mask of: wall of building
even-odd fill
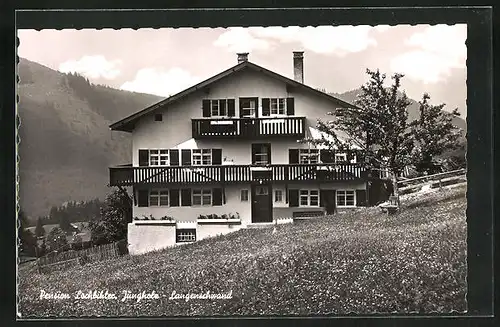
[[[250,186],[242,184],[240,185],[229,185],[225,187],[226,204],[219,206],[193,206],[187,207],[183,206],[177,207],[139,207],[136,205],[133,206],[133,217],[142,218],[143,215],[147,216],[152,215],[157,219],[159,219],[164,216],[171,216],[177,221],[195,221],[199,215],[217,214],[218,215],[239,213],[240,218],[243,225],[248,225],[251,221],[251,197]],[[249,197],[248,201],[241,201],[240,197],[241,189],[249,189]],[[204,185],[204,187],[220,187],[220,185]]]
[[[137,255],[178,245],[182,245],[187,243],[176,243],[176,230],[184,228],[196,228],[196,241],[237,231],[241,228],[241,223],[206,222],[200,223],[196,221],[174,223],[176,222],[142,221],[136,221],[128,224],[128,250],[131,255]]]
[[[159,122],[154,121],[154,115],[145,116],[136,125],[133,135],[133,165],[138,166],[138,149],[159,148],[169,149],[185,143],[184,148],[223,148],[223,156],[233,159],[235,164],[250,164],[251,143],[269,142],[269,139],[255,140],[193,141],[188,141],[192,138],[191,118],[202,118],[202,100],[206,98],[213,99],[224,98],[259,97],[259,108],[261,112],[261,97],[295,97],[295,116],[307,116],[307,125],[312,127],[316,126],[316,118],[329,119],[326,112],[333,111],[336,106],[333,102],[307,91],[295,88],[288,92],[285,83],[254,71],[247,70],[236,73],[211,85],[207,94],[204,90],[196,91],[178,102],[160,109],[156,113],[163,113],[163,121]],[[307,148],[308,144],[299,144],[293,139],[285,140],[272,140],[272,163],[279,164],[288,163],[288,149],[302,147]],[[236,100],[236,113],[239,113],[239,101]]]

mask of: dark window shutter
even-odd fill
[[[184,206],[191,206],[191,189],[182,189],[181,192],[181,205]]]
[[[287,103],[287,115],[293,115],[295,114],[294,107],[294,98],[289,97],[286,101]]]
[[[179,166],[179,150],[177,149],[170,149],[169,151],[170,161],[170,165],[173,166]]]
[[[180,203],[179,202],[179,189],[170,189],[169,192],[169,196],[170,206],[173,207],[178,207]]]
[[[138,190],[138,206],[141,207],[148,207],[149,205],[149,191],[147,190]]]
[[[271,149],[271,144],[267,144],[269,145],[266,145],[267,153],[268,160],[268,164],[271,164],[272,163],[272,159],[271,154],[272,156]]]
[[[366,190],[356,190],[356,206],[366,206]]]
[[[262,116],[270,116],[270,99],[268,98],[262,98]]]
[[[148,166],[149,164],[149,150],[141,149],[139,149],[139,166]]]
[[[222,188],[214,188],[212,191],[212,205],[217,206],[221,206],[222,204]]]
[[[211,117],[211,101],[206,99],[202,101],[202,116],[205,117]]]
[[[320,190],[320,206],[325,208],[326,213],[329,214],[333,214],[335,210],[336,202],[335,195],[336,197],[336,191],[334,190]]]
[[[334,152],[331,150],[323,149],[321,150],[320,151],[320,161],[323,163],[334,163]]]
[[[289,149],[289,164],[298,164],[299,162],[299,149]]]
[[[222,149],[212,149],[212,164],[215,165],[221,165],[222,163]]]
[[[181,161],[182,159],[182,165],[185,166],[190,166],[191,164],[191,150],[189,149],[182,149],[181,152],[181,157],[182,155]]]
[[[220,100],[219,101],[219,111],[221,116],[226,116],[227,114],[227,108],[226,104],[227,104],[226,100],[222,99]]]
[[[251,152],[251,156],[252,164],[255,164],[256,160],[256,155],[258,147],[258,145],[256,144],[252,144]]]
[[[289,207],[298,207],[299,205],[299,190],[295,189],[290,189],[289,192]]]
[[[230,117],[234,117],[235,115],[235,99],[228,99],[227,102],[227,115]]]

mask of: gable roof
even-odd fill
[[[267,75],[271,77],[282,81],[291,87],[295,87],[303,89],[334,102],[334,103],[343,107],[352,108],[357,108],[356,106],[326,93],[269,70],[258,65],[248,61],[244,61],[191,87],[184,90],[161,101],[146,108],[110,125],[110,130],[130,132],[132,131],[136,122],[142,117],[153,112],[159,108],[165,105],[174,103],[196,91],[210,86],[212,84],[228,76],[245,69],[250,69]]]

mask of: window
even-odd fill
[[[335,156],[335,162],[338,163],[343,163],[347,162],[347,155],[344,153],[336,153]]]
[[[270,111],[271,115],[285,115],[286,112],[285,105],[286,102],[284,98],[271,98],[270,101]]]
[[[244,190],[241,190],[240,196],[240,200],[243,202],[247,202],[249,199],[249,191],[246,189],[242,189]]]
[[[283,191],[281,190],[275,190],[275,202],[282,202],[283,200]]]
[[[240,99],[240,112],[242,117],[254,117],[257,105],[256,107],[256,100],[254,99]]]
[[[319,190],[300,190],[300,206],[319,206]]]
[[[162,114],[155,114],[154,118],[156,122],[157,121],[162,121]]]
[[[353,190],[337,190],[337,197],[336,195],[337,201],[337,207],[354,207],[356,204],[355,191]]]
[[[254,144],[252,145],[254,154],[253,155],[253,164],[258,165],[266,165],[270,163],[269,153],[269,149],[270,145],[268,144]]]
[[[315,164],[319,162],[319,150],[317,149],[300,149],[299,152],[299,163],[302,164]]]
[[[169,164],[168,150],[162,150],[157,149],[153,150],[149,150],[149,165],[152,166],[165,166]]]
[[[211,165],[212,163],[212,156],[211,149],[193,149],[192,152],[192,164],[195,165]]]
[[[227,107],[228,109],[227,100],[228,99],[218,99],[216,100],[210,100],[210,108],[211,116],[214,117],[218,117],[216,116],[223,117],[228,116]]]
[[[193,189],[192,192],[192,205],[199,206],[208,206],[212,205],[212,190],[210,189]]]
[[[168,206],[169,204],[169,194],[168,190],[150,190],[149,195],[149,205],[152,206]]]
[[[192,242],[196,241],[196,229],[177,229],[176,232],[176,242],[179,243],[188,242]]]

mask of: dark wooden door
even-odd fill
[[[272,207],[272,190],[271,185],[267,185],[252,185],[252,223],[273,222]]]

